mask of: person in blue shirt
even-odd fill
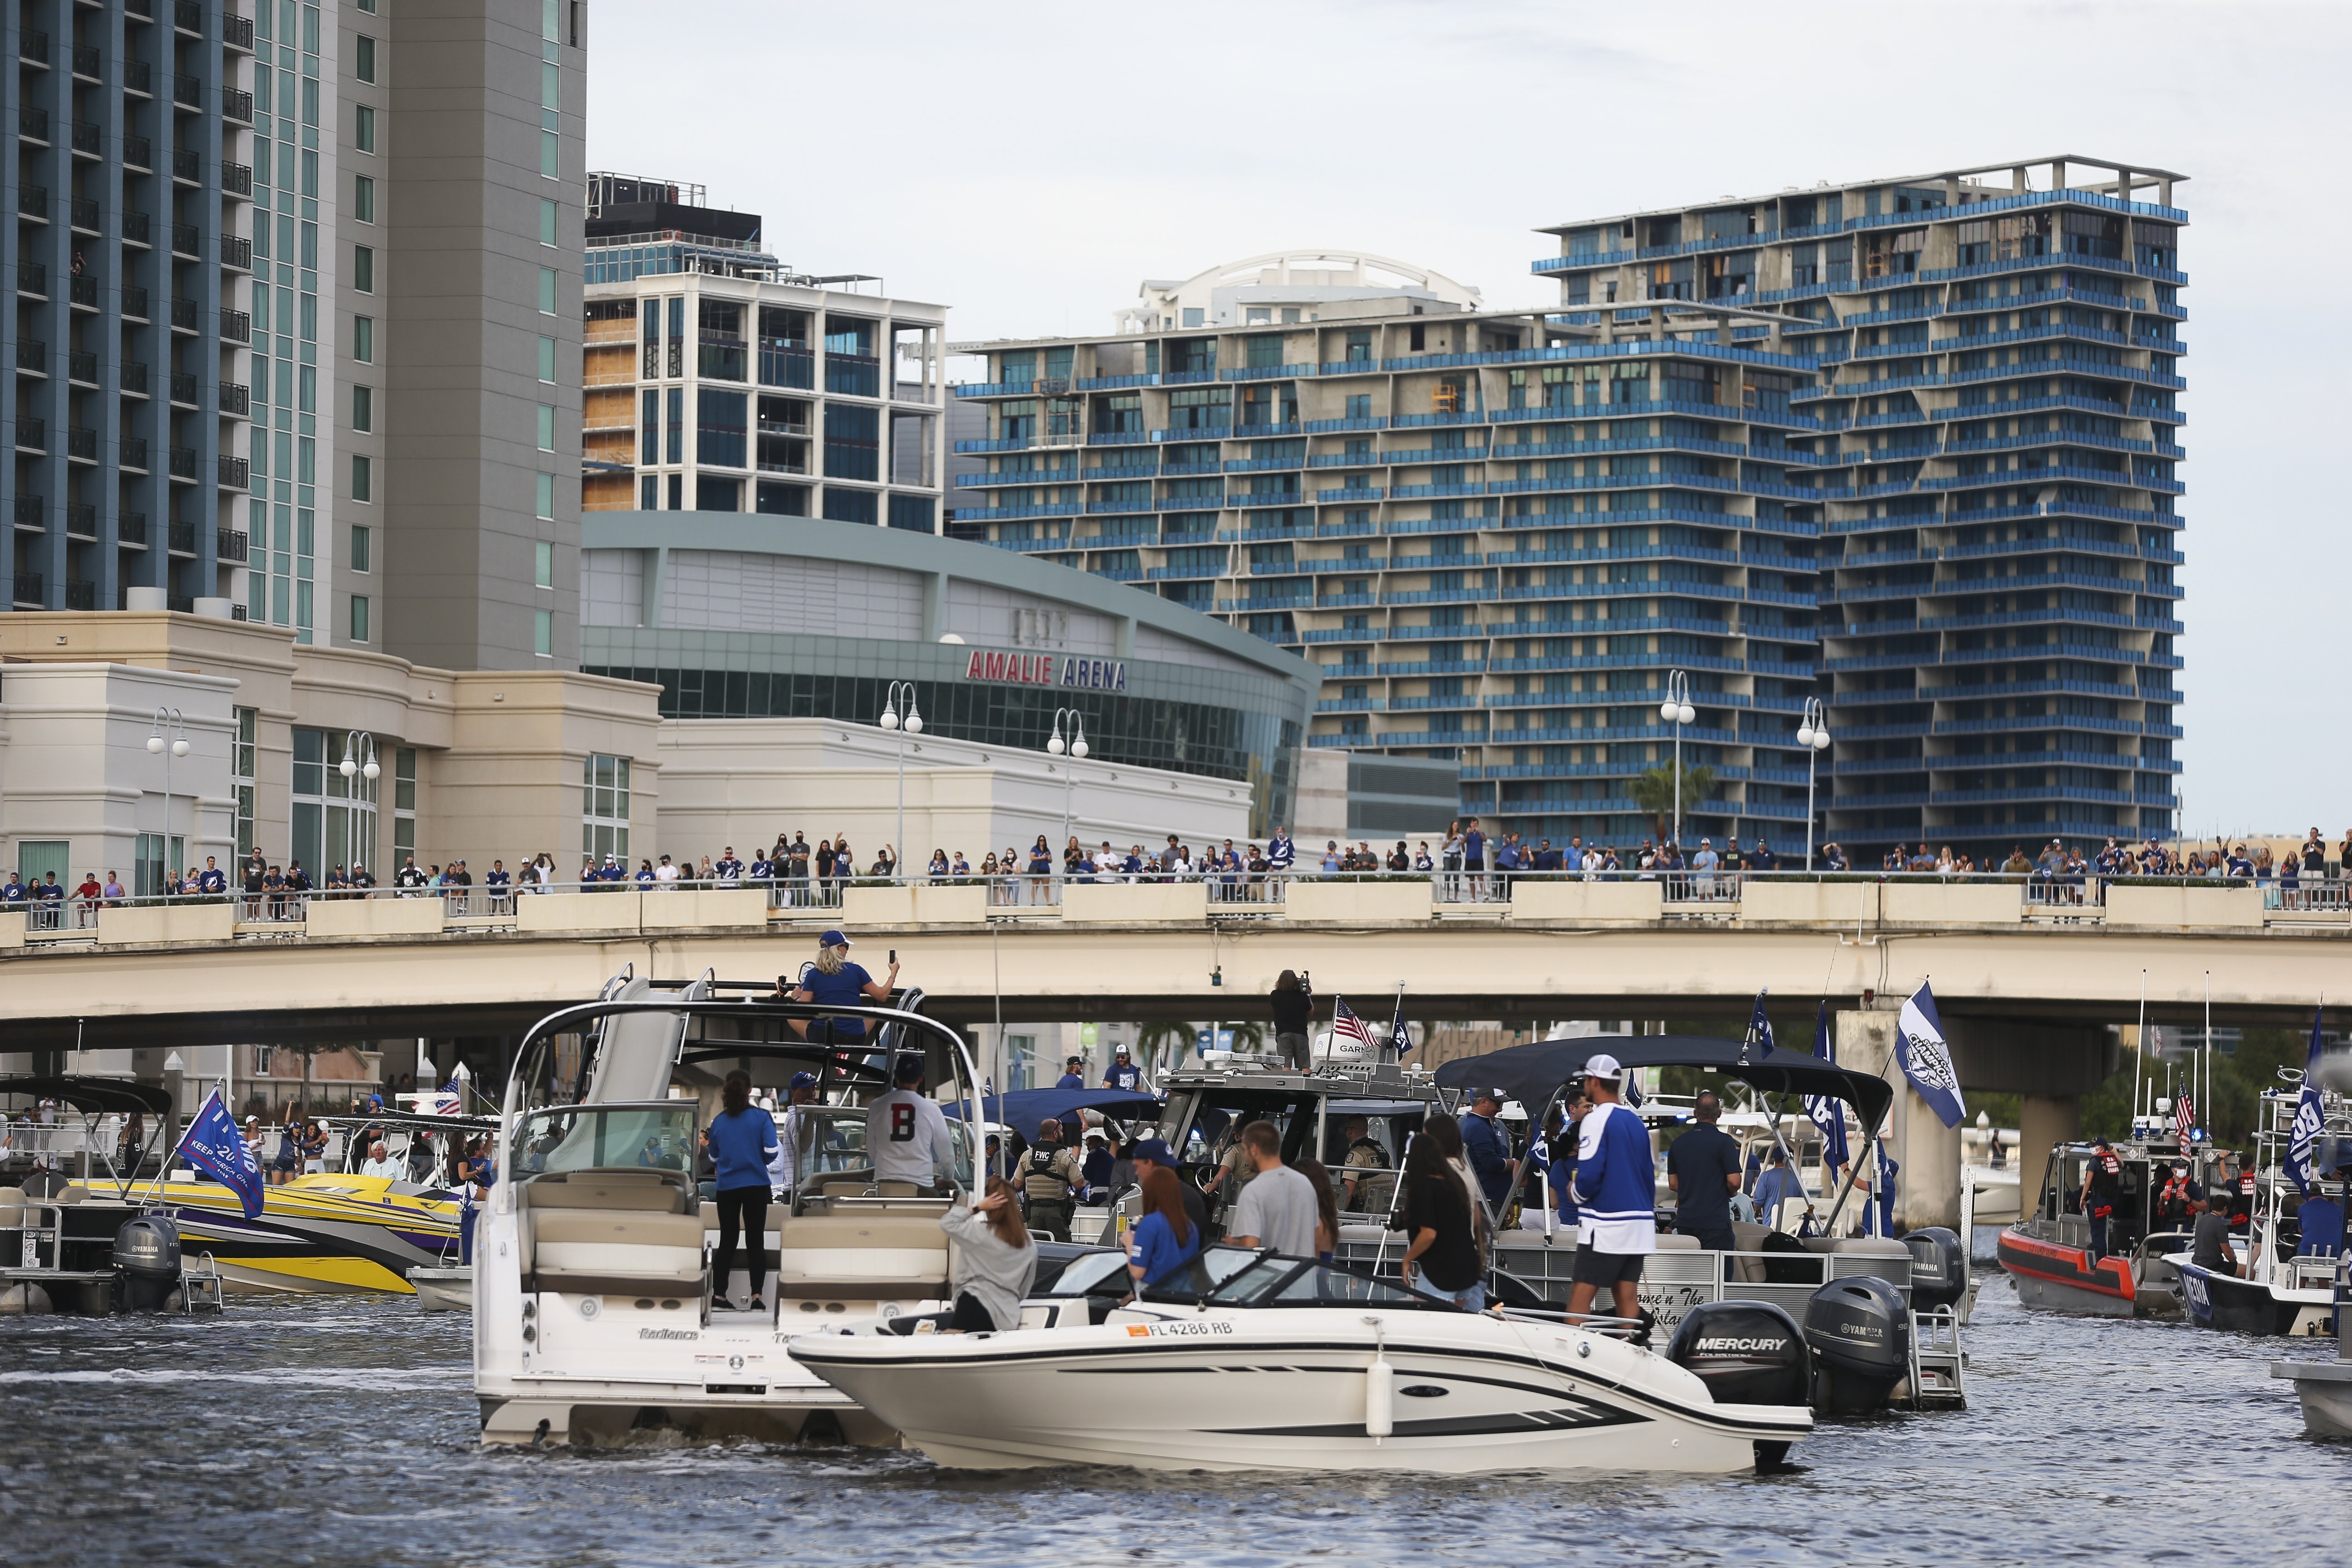
[[[1810,1198],[1801,1177],[1789,1165],[1787,1151],[1776,1144],[1771,1151],[1768,1168],[1756,1181],[1753,1194],[1760,1221],[1769,1226],[1779,1227],[1783,1203],[1793,1202],[1810,1210]]]
[[[642,889],[656,884],[656,876],[650,859],[641,858],[640,867],[634,879]]]
[[[26,901],[27,896],[26,888],[19,879],[17,872],[12,869],[9,873],[5,884],[0,884],[0,902],[19,903]]]
[[[1273,830],[1273,834],[1266,846],[1265,856],[1269,868],[1274,873],[1286,875],[1292,870],[1297,856],[1294,842],[1278,824]]]
[[[1084,1065],[1083,1057],[1072,1056],[1066,1060],[1066,1071],[1056,1081],[1055,1087],[1058,1089],[1074,1089],[1082,1090],[1087,1087],[1080,1070]]]
[[[1475,1091],[1472,1107],[1461,1115],[1459,1122],[1466,1158],[1486,1203],[1490,1208],[1499,1206],[1509,1196],[1515,1173],[1508,1138],[1496,1119],[1503,1101],[1503,1091],[1484,1087]]]
[[[1741,1151],[1738,1142],[1719,1130],[1720,1100],[1714,1093],[1703,1090],[1696,1098],[1693,1113],[1696,1124],[1682,1131],[1665,1151],[1670,1187],[1676,1193],[1675,1231],[1695,1237],[1701,1247],[1717,1251],[1735,1250],[1729,1196],[1741,1188]]]
[[[900,966],[893,960],[886,980],[877,982],[864,967],[848,960],[849,939],[838,930],[829,930],[819,937],[819,954],[788,994],[791,1001],[824,1005],[888,1005]],[[829,1040],[856,1043],[866,1038],[866,1021],[851,1016],[824,1018]],[[807,1020],[789,1020],[795,1033],[805,1038],[810,1037]],[[781,994],[786,988],[780,977],[778,990]]]
[[[218,894],[226,892],[227,886],[226,876],[216,866],[215,858],[208,856],[205,871],[199,876],[199,888],[205,894]]]
[[[721,887],[732,887],[740,882],[744,873],[744,865],[737,857],[731,846],[727,846],[721,858],[714,867],[715,879]]]
[[[1470,894],[1474,900],[1484,897],[1485,882],[1482,874],[1486,868],[1486,840],[1476,817],[1469,819],[1464,837],[1464,869],[1470,874]]]
[[[1143,1215],[1130,1240],[1129,1269],[1135,1290],[1140,1292],[1184,1273],[1188,1266],[1201,1252],[1203,1237],[1186,1211],[1177,1173],[1165,1166],[1156,1166],[1142,1177]]]
[[[1580,1208],[1580,1239],[1569,1303],[1570,1316],[1586,1315],[1601,1288],[1611,1289],[1616,1315],[1630,1321],[1642,1317],[1637,1288],[1645,1258],[1655,1250],[1654,1167],[1648,1133],[1638,1115],[1622,1102],[1619,1089],[1624,1070],[1614,1058],[1601,1053],[1587,1059],[1581,1079],[1594,1107],[1579,1123],[1578,1163],[1570,1191]]]
[[[1103,1084],[1105,1089],[1133,1092],[1140,1089],[1142,1077],[1139,1068],[1133,1064],[1129,1048],[1122,1045],[1117,1047],[1114,1063],[1107,1069]]]
[[[704,1134],[704,1144],[713,1163],[719,1232],[712,1275],[714,1300],[728,1296],[739,1235],[748,1234],[751,1311],[764,1311],[765,1266],[764,1246],[765,1216],[772,1194],[768,1168],[781,1149],[777,1132],[770,1113],[750,1103],[750,1074],[740,1069],[729,1073],[722,1086],[722,1108]]]

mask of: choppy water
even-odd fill
[[[2176,1325],[2029,1317],[1999,1278],[1986,1287],[1970,1336],[1972,1404],[1968,1412],[1832,1424],[1798,1449],[1801,1471],[1765,1478],[1240,1479],[1072,1470],[985,1478],[942,1472],[915,1455],[737,1447],[572,1455],[478,1449],[464,1315],[423,1316],[405,1300],[239,1305],[211,1320],[0,1320],[0,1563],[281,1564],[733,1568],[735,1564],[1169,1564],[1658,1563],[1985,1564],[2160,1561],[2262,1564],[2336,1562],[2352,1531],[2352,1447],[2305,1440],[2291,1387],[2266,1375],[2271,1359],[2329,1354],[2330,1346],[2243,1340]]]

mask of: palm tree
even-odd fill
[[[1669,818],[1675,806],[1675,763],[1668,762],[1647,769],[1634,779],[1630,791],[1638,808],[1653,816],[1657,838],[1663,846],[1670,832]],[[1716,779],[1716,770],[1706,765],[1684,765],[1681,770],[1681,801],[1687,809],[1706,799]]]

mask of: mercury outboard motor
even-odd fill
[[[1956,1231],[1943,1227],[1928,1227],[1909,1231],[1903,1239],[1911,1255],[1911,1289],[1914,1308],[1923,1311],[1957,1305],[1965,1295],[1968,1283],[1968,1261]]]
[[[1908,1374],[1910,1356],[1908,1316],[1901,1293],[1885,1279],[1866,1276],[1836,1279],[1815,1291],[1806,1304],[1802,1332],[1813,1354],[1815,1370],[1814,1408],[1824,1413],[1860,1414],[1883,1409],[1896,1384]]]
[[[150,1215],[131,1219],[120,1228],[112,1247],[112,1262],[121,1274],[123,1301],[127,1310],[141,1311],[166,1310],[171,1295],[181,1287],[182,1252],[180,1234],[173,1219]]]
[[[1810,1402],[1813,1375],[1812,1358],[1804,1336],[1790,1314],[1775,1304],[1752,1300],[1697,1303],[1683,1319],[1666,1352],[1667,1358],[1702,1379],[1717,1405],[1804,1405]]]

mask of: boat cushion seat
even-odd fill
[[[1765,1237],[1769,1232],[1766,1226],[1755,1223],[1735,1220],[1733,1226],[1736,1253],[1753,1254],[1762,1251]],[[1740,1256],[1733,1259],[1732,1277],[1742,1282],[1761,1283],[1766,1281],[1764,1259],[1758,1257]]]
[[[940,1280],[950,1274],[948,1239],[935,1217],[926,1215],[898,1215],[884,1213],[796,1216],[782,1223],[779,1241],[778,1279],[786,1286],[813,1282],[895,1284]]]
[[[524,1184],[530,1206],[535,1209],[560,1209],[676,1213],[680,1204],[680,1190],[665,1183],[599,1179],[593,1181],[533,1182]]]
[[[669,1214],[604,1212],[557,1212],[540,1215],[533,1221],[532,1272],[543,1279],[574,1279],[688,1286],[698,1285],[704,1268],[703,1232],[698,1216]]]
[[[1671,1233],[1658,1235],[1655,1239],[1656,1249],[1660,1251],[1701,1250],[1700,1239],[1695,1236]]]

